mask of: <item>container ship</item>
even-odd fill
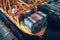
[[[14,24],[15,24],[18,29],[24,33],[28,34],[29,35],[38,36],[42,36],[45,32],[47,25],[47,20],[46,22],[47,16],[47,15],[40,11],[39,12],[37,6],[47,1],[45,0],[0,0],[0,9],[7,18]],[[2,17],[1,16],[1,18],[2,18]],[[8,24],[8,23],[7,22],[7,24]],[[13,30],[13,29],[12,28],[12,30]]]
[[[0,25],[0,40],[56,40],[60,39],[59,35],[60,33],[60,0],[0,0],[0,20],[1,18]],[[8,37],[9,36],[11,37]]]

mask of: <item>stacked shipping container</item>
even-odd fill
[[[21,21],[22,24],[33,33],[37,33],[38,32],[44,27],[46,27],[46,23],[47,15],[39,11],[39,12],[31,14],[30,16],[24,19],[24,21]]]

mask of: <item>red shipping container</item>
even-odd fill
[[[40,20],[35,14],[33,14],[29,17],[31,18],[37,22]]]

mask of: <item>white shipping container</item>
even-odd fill
[[[24,19],[24,22],[26,26],[30,29],[31,29],[33,23],[27,19]]]
[[[38,14],[43,17],[43,22],[46,22],[47,18],[47,15],[43,13],[40,11],[38,11]]]
[[[46,17],[48,16],[40,11],[38,11],[38,15],[39,14],[43,16]]]

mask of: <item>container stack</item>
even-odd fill
[[[10,32],[6,25],[0,20],[0,40],[19,40],[12,34],[14,33]]]
[[[24,19],[25,20],[20,22],[30,31],[30,32],[35,33],[39,32],[42,28],[46,27],[46,23],[47,15],[39,11],[40,12],[34,13],[30,16]]]
[[[60,27],[60,6],[58,6],[60,3],[59,2],[53,3],[53,2],[49,4],[50,3],[45,2],[47,3],[43,5],[39,5],[38,8],[38,10],[43,12],[48,15],[47,16],[48,21],[47,19],[48,23],[49,23],[53,25],[54,26]]]

